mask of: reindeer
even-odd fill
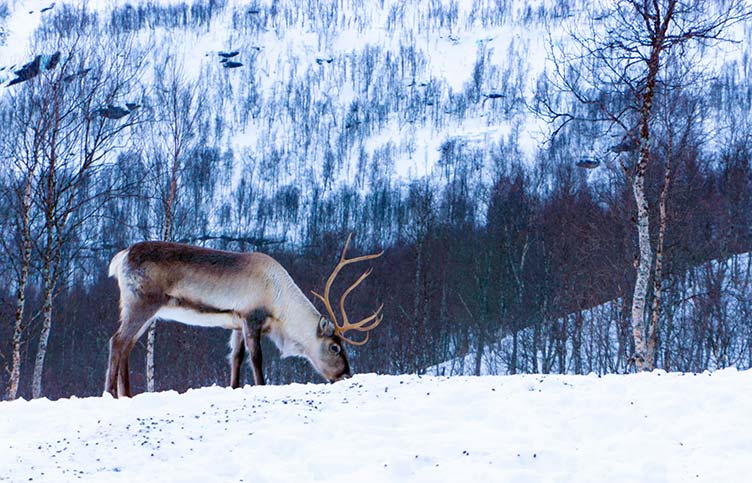
[[[363,346],[368,340],[369,334],[382,320],[382,305],[371,315],[355,323],[349,323],[344,304],[347,297],[373,270],[367,269],[341,296],[339,305],[342,323],[338,321],[329,299],[332,283],[342,268],[350,264],[380,257],[383,252],[347,259],[346,254],[351,238],[349,234],[338,263],[328,278],[322,295],[312,291],[313,295],[323,302],[329,317],[323,316],[293,281],[287,271],[272,257],[258,252],[242,253],[216,250],[175,243],[151,241],[137,243],[116,254],[110,263],[109,275],[117,279],[120,292],[120,326],[109,341],[109,361],[104,390],[114,396],[131,396],[128,361],[132,348],[148,327],[158,319],[175,321],[191,325],[232,329],[230,344],[230,387],[237,388],[240,383],[240,369],[247,349],[252,366],[255,385],[264,385],[260,339],[265,334],[277,345],[283,357],[296,356],[307,358],[318,373],[332,383],[350,376],[350,368],[342,342]],[[366,337],[358,341],[344,336],[347,331],[363,331]]]

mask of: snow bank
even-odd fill
[[[209,481],[339,481],[346,482],[437,481],[593,481],[628,482],[744,481],[752,471],[752,416],[752,371],[726,370],[702,374],[655,373],[602,376],[546,376],[536,375],[438,378],[434,377],[360,375],[338,384],[253,387],[235,390],[213,387],[181,393],[142,394],[128,401],[102,398],[0,402],[0,481]]]

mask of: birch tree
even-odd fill
[[[708,48],[722,40],[729,27],[750,17],[750,12],[743,0],[735,0],[721,4],[691,0],[620,0],[613,2],[595,2],[590,4],[584,33],[572,30],[566,44],[554,45],[552,51],[555,67],[550,83],[539,89],[536,108],[556,125],[553,135],[558,135],[572,121],[582,121],[602,124],[605,133],[620,132],[620,141],[609,148],[618,158],[619,166],[631,184],[636,211],[634,218],[637,232],[638,254],[635,258],[636,274],[631,303],[631,326],[635,347],[633,358],[636,370],[652,370],[655,366],[658,316],[646,316],[651,280],[657,288],[660,283],[664,236],[666,228],[666,208],[671,180],[670,164],[664,164],[663,188],[657,204],[659,232],[657,245],[651,236],[651,224],[656,223],[648,194],[646,190],[646,178],[649,171],[658,168],[655,157],[656,96],[666,96],[670,91],[683,88],[675,81],[688,79],[687,75],[671,76],[666,66],[670,60],[675,64],[672,73],[696,70],[691,50],[701,46]],[[580,106],[572,109],[560,108],[556,98],[562,94],[573,98]],[[654,315],[660,312],[660,300],[655,300],[652,307]]]
[[[53,319],[53,301],[69,262],[83,245],[74,243],[80,227],[97,215],[106,197],[113,195],[113,182],[107,178],[105,167],[111,153],[125,142],[123,134],[137,119],[137,115],[128,111],[128,119],[119,119],[114,103],[127,93],[129,87],[136,79],[139,64],[129,53],[128,42],[120,39],[115,57],[115,41],[86,49],[78,38],[65,42],[63,59],[56,71],[29,81],[22,88],[28,99],[31,116],[40,120],[27,128],[34,130],[30,135],[38,145],[37,151],[38,175],[33,185],[32,201],[40,213],[41,233],[35,244],[41,263],[40,271],[43,297],[41,316],[42,322],[32,376],[32,397],[37,398],[43,395],[42,384],[44,365]]]
[[[26,291],[31,266],[32,252],[32,189],[38,173],[40,142],[39,136],[34,134],[41,132],[43,116],[36,117],[34,129],[19,129],[30,121],[29,105],[22,96],[10,96],[4,111],[4,116],[8,122],[0,135],[0,149],[4,154],[5,162],[9,168],[3,191],[8,204],[6,208],[9,214],[4,231],[7,235],[0,238],[5,257],[11,267],[15,282],[16,301],[11,344],[11,364],[8,369],[9,377],[6,399],[16,399],[20,380],[21,354],[22,337],[25,331],[24,317],[26,306]],[[21,136],[15,136],[19,131]]]

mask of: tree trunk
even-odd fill
[[[530,245],[527,239],[523,246],[518,267],[510,257],[508,257],[511,272],[515,280],[515,294],[518,301],[524,300],[524,280],[523,276],[526,260],[526,256]],[[513,334],[513,345],[511,367],[510,373],[515,375],[518,371],[519,344],[518,337],[518,330],[521,324],[519,321],[523,316],[523,312],[519,309],[514,312],[513,324],[512,328]],[[509,241],[507,246],[512,246],[512,238],[505,229],[505,235]]]
[[[642,371],[652,369],[646,360],[647,350],[644,327],[644,317],[648,285],[653,257],[649,233],[649,223],[648,204],[644,190],[644,172],[637,171],[633,185],[633,190],[637,207],[637,219],[639,250],[640,251],[632,303],[632,331],[635,347],[634,360],[637,370]]]
[[[477,336],[478,341],[476,347],[476,351],[474,365],[474,375],[479,376],[481,375],[482,364],[485,342],[485,330],[479,326],[478,337]]]
[[[575,374],[582,374],[582,328],[583,324],[581,311],[577,310],[574,315],[574,321],[572,343],[573,352],[572,356],[573,360]]]
[[[56,189],[56,154],[55,150],[57,131],[53,129],[52,133],[52,150],[49,161],[49,171],[46,176],[47,188],[47,198],[45,202],[45,222],[46,244],[44,254],[42,275],[43,279],[43,295],[44,299],[42,312],[43,320],[42,328],[39,339],[32,380],[32,398],[39,398],[42,394],[42,380],[44,365],[51,326],[52,314],[52,303],[55,278],[53,274],[53,265],[55,234],[56,225],[55,210],[57,206]]]
[[[12,363],[9,373],[9,377],[7,393],[7,398],[10,400],[16,399],[20,380],[21,353],[21,340],[24,329],[23,322],[23,317],[25,306],[25,289],[27,284],[31,255],[30,217],[31,201],[31,194],[32,180],[31,175],[27,178],[22,205],[23,212],[22,217],[22,251],[21,270],[18,282],[14,328],[12,339],[11,359]]]
[[[49,251],[45,253],[43,270],[44,298],[42,314],[43,316],[43,322],[38,345],[33,374],[32,385],[32,398],[38,398],[42,396],[42,378],[52,319],[52,302],[54,287],[53,288],[52,265],[52,256]],[[51,243],[51,237],[48,237],[48,243]]]
[[[652,248],[650,238],[648,202],[645,191],[645,177],[650,156],[650,122],[652,110],[652,102],[655,91],[656,81],[660,66],[660,56],[666,25],[664,23],[664,31],[658,33],[652,42],[651,53],[648,63],[648,73],[646,79],[646,85],[642,101],[640,125],[640,147],[639,158],[633,181],[633,192],[636,204],[639,253],[636,278],[632,302],[632,329],[635,346],[634,362],[638,371],[653,370],[652,362],[648,358],[648,349],[646,341],[645,318],[645,308],[653,258]]]
[[[512,351],[509,370],[509,374],[513,375],[517,374],[518,345],[518,334],[517,325],[514,321],[512,329]]]
[[[23,317],[25,302],[25,289],[27,281],[29,264],[27,260],[24,260],[21,269],[21,275],[17,292],[17,297],[12,344],[11,356],[12,364],[9,373],[9,377],[7,393],[7,398],[10,400],[16,399],[20,378],[21,353],[20,352],[23,329]]]
[[[559,329],[557,340],[557,351],[559,366],[559,374],[566,374],[566,360],[567,350],[566,346],[568,326],[568,315],[564,315],[562,318],[562,323]]]
[[[669,157],[667,161],[663,185],[659,200],[659,229],[655,259],[655,265],[653,283],[653,298],[651,320],[648,330],[647,353],[647,365],[651,368],[655,367],[655,360],[657,352],[657,328],[659,323],[661,311],[662,277],[662,269],[664,242],[667,222],[667,202],[668,190],[671,179],[671,161]]]
[[[171,232],[171,214],[177,191],[177,178],[178,174],[180,150],[176,147],[173,159],[168,197],[166,201],[165,210],[165,221],[162,241],[169,241]],[[152,323],[149,328],[147,335],[146,358],[146,384],[147,382],[146,392],[155,392],[155,380],[154,376],[155,370],[154,357],[156,324]]]
[[[147,383],[146,392],[154,392],[155,388],[154,381],[154,356],[155,334],[155,328],[156,324],[152,323],[149,328],[147,335],[146,358],[146,381]]]
[[[538,357],[541,335],[541,327],[542,317],[536,317],[533,328],[533,339],[531,359],[531,373],[540,373]],[[542,312],[544,314],[546,313],[545,306],[545,301],[544,306]]]
[[[24,258],[21,268],[21,275],[17,291],[17,298],[14,325],[14,330],[12,338],[12,363],[10,371],[7,394],[7,399],[12,400],[16,398],[20,380],[21,352],[21,341],[24,328],[23,323],[23,317],[25,305],[25,288],[27,283],[29,267],[29,259],[26,255],[27,251],[25,249]]]

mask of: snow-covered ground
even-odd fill
[[[752,371],[727,370],[705,374],[652,373],[598,377],[537,375],[436,378],[432,377],[361,375],[334,385],[304,385],[249,387],[239,390],[212,387],[179,394],[172,392],[139,395],[129,401],[100,398],[0,402],[0,481],[144,481],[249,482],[312,481],[377,482],[432,481],[689,482],[746,482],[752,472]]]

